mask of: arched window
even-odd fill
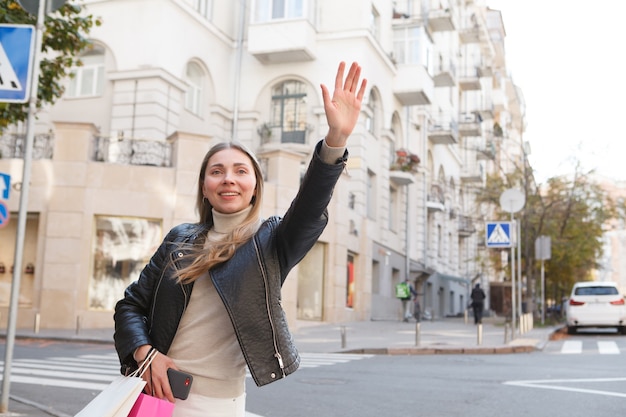
[[[67,92],[67,97],[75,98],[84,97],[93,97],[102,95],[104,85],[105,51],[103,47],[95,45],[90,50],[79,58],[83,65],[74,67],[71,72],[71,76]]]
[[[204,86],[205,74],[202,68],[197,63],[191,62],[187,64],[186,73],[186,80],[189,85],[185,97],[185,108],[194,114],[200,115]]]
[[[279,127],[281,131],[281,143],[305,143],[307,127],[307,107],[306,103],[307,91],[305,84],[294,80],[289,80],[282,83],[273,88],[272,92],[271,115],[271,123],[272,127]]]

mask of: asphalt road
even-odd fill
[[[564,336],[548,343],[543,350],[530,353],[499,355],[441,355],[405,356],[329,354],[303,352],[302,369],[286,379],[258,389],[249,378],[247,390],[247,409],[251,417],[386,416],[471,416],[483,417],[524,416],[612,417],[620,414],[626,406],[626,371],[622,365],[626,351],[626,337],[611,333],[590,332],[573,336]],[[57,415],[73,415],[116,375],[118,369],[112,345],[51,342],[39,340],[18,340],[15,347],[11,394],[38,402],[56,411]]]

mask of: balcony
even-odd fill
[[[479,27],[471,27],[467,28],[463,28],[459,30],[459,37],[462,44],[470,44],[479,43],[481,40],[480,31]]]
[[[433,79],[435,87],[452,87],[456,85],[456,69],[453,63],[442,63],[435,71],[435,76]]]
[[[422,105],[426,105],[431,104],[434,96],[434,82],[423,65],[419,64],[399,64],[397,68],[397,73],[394,82],[394,94],[403,106]]]
[[[428,128],[428,139],[434,144],[454,144],[458,143],[459,132],[458,131],[458,126],[454,120],[439,119],[439,120],[434,119]]]
[[[436,212],[445,210],[445,200],[443,190],[439,184],[432,184],[430,190],[430,191],[427,195],[427,200],[426,204],[428,212]]]
[[[484,169],[482,164],[477,162],[469,163],[464,165],[461,171],[461,175],[460,176],[462,181],[468,183],[480,183],[484,182],[485,178],[485,174]]]
[[[285,144],[289,143],[296,144],[305,144],[309,134],[313,129],[312,125],[302,123],[284,127],[278,126],[274,126],[268,123],[265,123],[258,127],[257,132],[261,140],[261,145],[274,144]]]
[[[493,140],[489,140],[482,145],[478,145],[476,148],[477,154],[477,160],[495,160],[496,152],[495,142]]]
[[[26,134],[14,134],[6,133],[0,136],[0,159],[21,159],[24,157]],[[33,140],[33,148],[32,159],[51,159],[53,155],[54,143],[54,135],[50,133],[51,134],[35,134]]]
[[[462,215],[458,215],[458,231],[459,237],[463,237],[465,238],[470,236],[477,231],[473,221],[471,217]]]
[[[308,61],[315,60],[316,42],[316,33],[315,29],[307,19],[299,19],[297,20],[277,20],[250,24],[248,31],[248,51],[264,64],[285,63]]]
[[[101,162],[115,163],[129,165],[140,165],[166,167],[172,166],[172,156],[171,143],[159,140],[150,140],[123,138],[113,139],[108,137],[96,136],[94,139],[94,147],[93,160]]]
[[[418,168],[420,161],[419,156],[410,152],[405,149],[398,149],[396,152],[396,158],[390,167],[390,180],[397,185],[407,185],[414,182],[414,174],[418,172]]]
[[[463,137],[467,137],[480,136],[482,132],[481,125],[482,120],[481,116],[477,113],[473,112],[474,113],[464,113],[460,115],[458,125],[459,135]]]
[[[452,31],[456,30],[456,27],[451,10],[452,9],[447,8],[445,9],[433,9],[429,11],[427,19],[427,25],[431,32],[437,32]]]
[[[482,86],[481,87],[479,71],[477,67],[473,67],[465,70],[459,77],[459,86],[461,90],[466,91],[471,91],[480,90]]]

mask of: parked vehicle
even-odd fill
[[[580,328],[584,327],[593,328],[609,328],[613,327],[617,328],[620,333],[626,334],[626,303],[624,297],[620,292],[616,284],[612,282],[587,281],[575,283],[572,290],[571,295],[566,305],[566,317],[568,333],[573,335]]]

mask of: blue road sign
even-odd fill
[[[10,176],[9,174],[1,173],[0,171],[0,199],[4,199],[5,200],[9,199],[10,187]]]
[[[32,72],[34,57],[35,27],[28,25],[0,24],[0,102],[9,102],[24,103],[28,101],[31,84]]]
[[[486,246],[489,248],[505,248],[513,246],[511,237],[512,223],[510,222],[486,222]]]
[[[1,228],[5,226],[9,223],[9,216],[10,214],[7,206],[5,202],[0,201],[0,228]]]

